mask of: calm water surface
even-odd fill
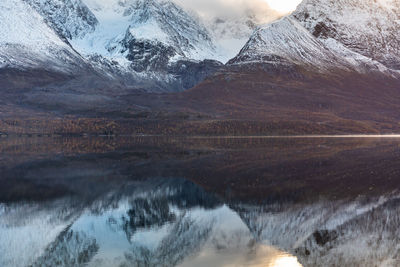
[[[400,138],[186,138],[122,137],[113,139],[99,138],[0,138],[0,266],[186,266],[255,266],[278,267],[317,266],[400,266]]]

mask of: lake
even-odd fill
[[[281,267],[314,266],[400,266],[400,138],[392,137],[263,137],[242,138],[170,137],[144,137],[94,137],[52,137],[0,138],[0,266],[122,266],[254,266]]]

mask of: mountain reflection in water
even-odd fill
[[[399,189],[400,138],[308,139],[270,139],[266,138],[232,139],[160,138],[144,137],[107,139],[95,138],[5,138],[0,140],[0,266],[235,266],[398,266],[400,262],[400,199]]]

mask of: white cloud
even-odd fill
[[[261,23],[265,23],[275,19],[281,15],[277,11],[272,9],[268,4],[266,0],[173,0],[178,4],[186,9],[193,10],[202,17],[206,19],[210,18],[231,17],[235,17],[240,16],[247,13],[252,13]]]
[[[241,15],[250,13],[258,19],[260,23],[266,23],[276,19],[283,14],[276,7],[282,7],[284,2],[289,6],[293,6],[297,2],[302,0],[172,0],[187,10],[191,10],[204,19],[217,18],[240,17]],[[119,2],[129,2],[133,0],[82,0],[91,8],[101,7],[110,9]],[[271,6],[275,7],[277,9],[270,8]]]
[[[287,13],[295,10],[295,8],[299,5],[302,0],[266,0],[270,6],[272,8],[282,13]]]

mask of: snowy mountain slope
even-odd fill
[[[125,83],[134,84],[139,79],[126,71],[120,70],[119,66],[112,65],[107,61],[100,61],[89,58],[84,58],[67,42],[67,36],[61,34],[55,25],[61,25],[70,28],[64,28],[70,33],[79,34],[81,22],[77,19],[76,24],[63,24],[63,18],[73,19],[78,17],[79,9],[68,9],[68,5],[61,8],[54,8],[49,10],[58,12],[65,11],[65,17],[50,13],[39,14],[30,4],[37,3],[59,3],[54,1],[38,2],[19,0],[6,0],[0,2],[0,19],[1,23],[0,32],[0,88],[12,94],[16,88],[30,88],[39,94],[43,94],[42,90],[37,90],[36,86],[51,90],[43,95],[39,95],[38,99],[43,99],[49,94],[49,104],[56,103],[50,93],[58,94],[58,99],[66,99],[59,91],[79,88],[80,92],[87,93],[111,83],[116,89],[115,83],[123,85]],[[61,20],[50,24],[52,18]],[[54,84],[54,87],[45,87],[49,84]],[[78,101],[71,101],[77,104]],[[75,79],[70,83],[70,79]]]
[[[27,4],[21,0],[6,0],[0,2],[0,19],[1,23],[0,32],[0,66],[3,68],[39,68],[59,71],[69,73],[76,71],[76,67],[85,64],[82,60],[71,47],[61,40],[59,36],[46,24],[44,19],[32,8]]]
[[[37,9],[49,26],[84,59],[91,72],[104,77],[106,84],[109,79],[129,88],[133,88],[148,91],[181,91],[192,87],[222,66],[219,62],[204,59],[215,57],[215,47],[205,27],[194,17],[190,15],[171,1],[163,0],[145,1],[141,0],[111,1],[85,0],[74,0],[63,2],[56,0],[45,1],[37,0],[23,0]]]
[[[81,0],[63,0],[65,1],[57,0],[48,1],[42,0],[23,0],[32,6],[37,12],[43,16],[51,28],[55,29],[60,36],[65,39],[71,39],[77,37],[82,37],[88,33],[93,32],[98,22],[96,18],[86,5],[83,4]]]
[[[77,49],[85,54],[97,53],[115,59],[124,59],[129,48],[129,43],[134,41],[139,44],[132,50],[140,50],[140,46],[146,45],[149,49],[162,45],[172,48],[173,52],[163,49],[170,58],[172,53],[177,57],[183,57],[193,60],[211,59],[226,62],[234,56],[246,42],[256,27],[262,23],[280,17],[268,9],[267,15],[260,12],[267,10],[267,4],[258,10],[254,8],[232,14],[220,14],[214,17],[202,17],[199,10],[188,9],[183,1],[154,0],[150,1],[136,0],[115,1],[84,0],[85,3],[95,15],[100,22],[94,33],[84,38],[76,38],[72,41]],[[137,58],[142,57],[144,53],[134,53]]]
[[[7,0],[0,3],[0,17],[2,24],[0,31],[0,66],[3,72],[11,68],[40,69],[78,75],[85,73],[102,80],[104,85],[111,81],[118,83],[123,87],[155,91],[179,91],[190,88],[222,66],[219,62],[204,59],[215,57],[215,47],[207,30],[198,20],[170,1],[160,0],[144,1],[140,0],[112,1],[70,0],[66,1],[54,0]],[[5,86],[12,87],[19,78],[15,77]],[[82,83],[86,85],[85,79],[70,84]]]
[[[165,68],[171,59],[176,58],[185,58],[195,60],[201,60],[213,57],[214,50],[214,46],[205,28],[201,27],[198,23],[186,14],[172,2],[158,2],[153,0],[151,1],[138,1],[132,9],[132,23],[128,30],[126,35],[122,41],[122,53],[127,52],[127,57],[132,63],[135,70],[146,70]]]
[[[263,26],[255,31],[237,57],[230,61],[230,64],[237,63],[266,62],[274,64],[290,64],[307,66],[322,71],[334,68],[339,68],[343,70],[355,70],[361,72],[377,71],[394,74],[389,68],[397,68],[392,63],[396,61],[398,51],[396,47],[400,46],[400,40],[395,40],[396,30],[398,23],[398,18],[387,10],[388,8],[379,2],[372,6],[365,2],[361,5],[353,1],[309,1],[305,0],[293,14],[278,21]],[[336,20],[342,22],[339,26],[329,17],[337,15]],[[357,30],[361,24],[361,31]],[[383,42],[377,42],[378,38]],[[326,26],[329,22],[330,27]],[[390,41],[391,45],[387,45]]]
[[[269,62],[273,64],[288,62],[298,64],[306,64],[323,68],[330,64],[338,64],[343,63],[325,45],[315,38],[295,20],[289,17],[286,17],[278,21],[259,28],[254,33],[236,58],[230,61],[230,64],[244,62],[258,61]]]
[[[115,60],[123,66],[130,67],[134,70],[139,72],[165,69],[172,58],[177,59],[203,60],[209,58],[213,58],[215,48],[207,31],[200,23],[175,4],[169,1],[159,0],[144,1],[140,0],[114,1],[104,2],[85,0],[87,6],[92,10],[99,22],[94,31],[84,36],[78,36],[70,40],[73,47],[83,55],[89,55],[98,54],[108,59]]]
[[[372,59],[379,61],[389,68],[400,69],[400,37],[398,33],[400,30],[400,2],[396,0],[342,0],[338,1],[324,0],[305,0],[299,6],[292,16],[298,20],[306,29],[319,39],[324,40],[331,38],[336,40],[351,50]]]
[[[132,23],[129,31],[135,39],[153,39],[163,42],[172,46],[176,49],[177,54],[191,59],[200,60],[208,58],[212,58],[214,47],[208,32],[199,22],[194,19],[182,9],[175,4],[169,1],[141,0],[136,2],[132,9]],[[162,31],[155,39],[153,31]]]
[[[4,26],[0,30],[0,67],[42,68],[68,73],[76,73],[83,68],[96,77],[101,76],[105,85],[111,80],[124,87],[150,91],[181,91],[193,87],[223,67],[219,61],[225,62],[245,44],[239,53],[228,65],[244,63],[266,63],[276,68],[282,66],[302,66],[325,73],[333,68],[364,73],[374,71],[392,75],[400,62],[400,40],[396,33],[400,30],[399,2],[394,0],[366,1],[351,1],[305,0],[292,15],[258,28],[256,26],[265,19],[254,9],[239,12],[237,17],[220,15],[212,18],[205,18],[188,10],[177,0],[111,0],[107,1],[93,0],[5,0],[0,5],[0,18]],[[273,17],[278,15],[266,12]]]

